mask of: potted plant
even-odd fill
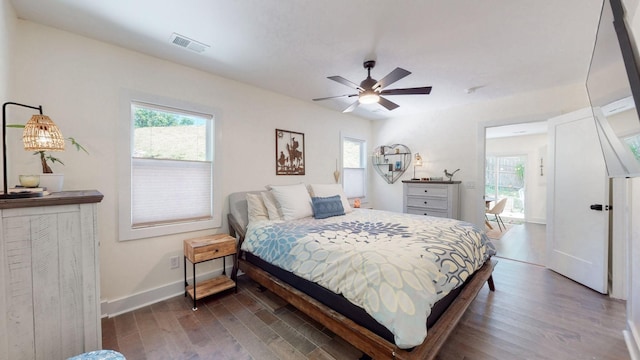
[[[63,174],[54,174],[50,166],[57,162],[65,166],[64,162],[57,157],[53,156],[50,152],[44,151],[36,151],[32,154],[39,155],[42,168],[42,174],[39,175],[40,179],[39,184],[40,187],[46,187],[51,192],[61,191],[63,183]],[[77,151],[82,151],[89,154],[85,148],[72,137],[69,137],[64,139],[70,142],[72,146],[76,148]],[[15,128],[23,128],[26,126],[22,124],[10,124],[6,127]]]
[[[52,166],[55,162],[65,165],[59,158],[55,157],[49,153],[45,151],[37,151],[32,154],[39,155],[42,167],[42,173],[47,174],[54,173],[49,165],[49,162]],[[82,151],[89,155],[87,150],[72,137],[64,139],[68,141],[76,148],[77,151]]]

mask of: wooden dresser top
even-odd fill
[[[14,199],[0,199],[0,209],[24,208],[29,207],[54,206],[57,205],[80,204],[87,203],[96,203],[101,202],[103,198],[103,194],[96,190],[82,190],[78,191],[67,191],[52,193],[43,197]]]

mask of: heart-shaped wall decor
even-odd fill
[[[406,146],[401,144],[396,144],[392,145],[383,145],[376,148],[372,155],[372,163],[375,170],[387,183],[391,184],[398,180],[410,165],[412,157],[410,149]]]

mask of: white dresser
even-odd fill
[[[100,291],[98,241],[96,234],[96,207],[103,197],[98,191],[71,191],[55,193],[41,198],[0,200],[0,313],[0,359],[64,359],[82,353],[101,348],[101,327],[99,307]]]
[[[427,181],[405,180],[403,183],[403,212],[413,214],[460,219],[460,181]]]

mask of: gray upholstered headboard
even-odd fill
[[[248,207],[246,197],[246,193],[254,193],[258,194],[264,191],[247,191],[243,192],[230,193],[229,197],[229,211],[237,221],[240,226],[245,230],[248,224]]]

